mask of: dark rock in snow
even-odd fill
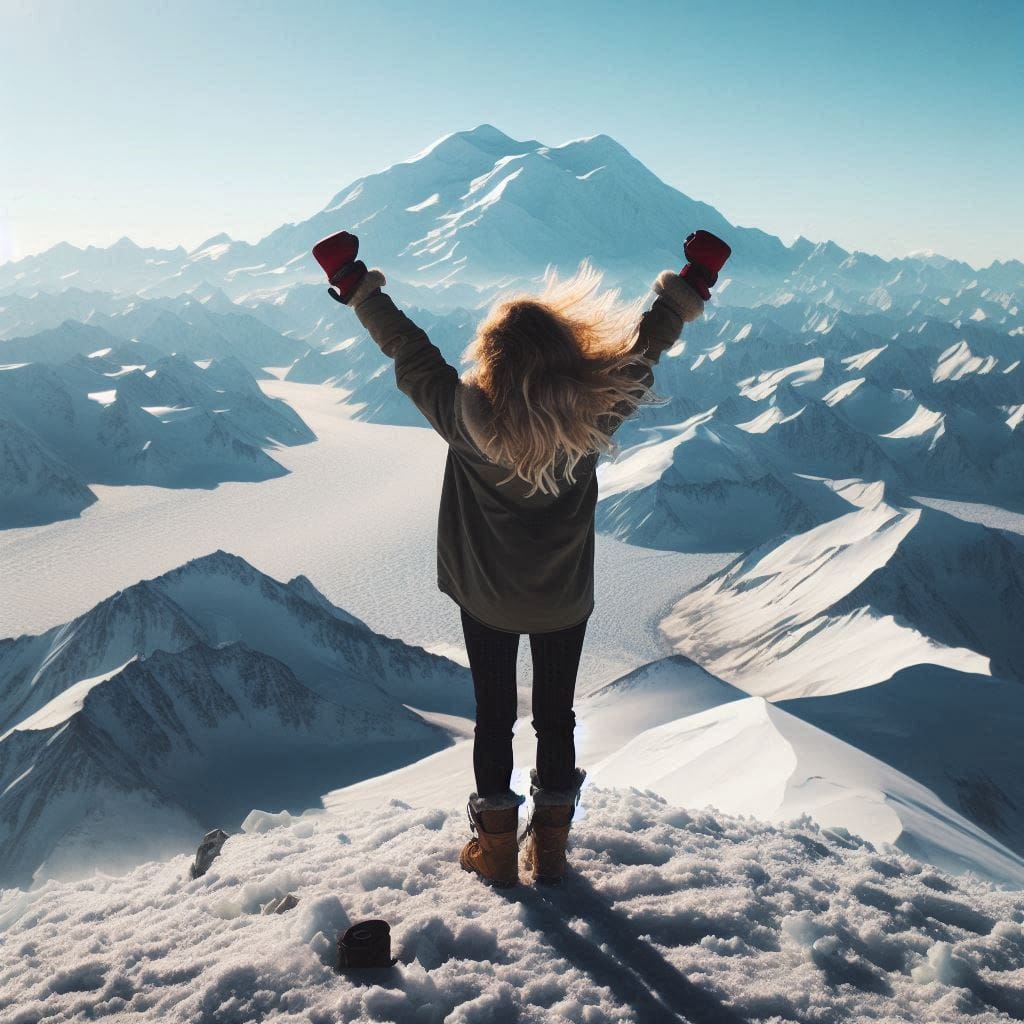
[[[220,829],[214,829],[206,834],[198,847],[195,860],[190,867],[190,878],[195,879],[204,875],[208,870],[212,863],[220,853],[223,845],[229,835]]]
[[[298,905],[298,899],[292,892],[285,895],[274,898],[261,906],[261,911],[262,915],[282,914]]]

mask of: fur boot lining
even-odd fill
[[[574,770],[576,774],[576,783],[573,788],[562,790],[545,789],[539,786],[539,778],[535,768],[531,769],[531,795],[534,805],[569,805],[574,806],[578,801],[581,787],[586,776],[586,770],[578,767]]]
[[[386,284],[386,278],[380,269],[369,269],[348,303],[349,307],[354,309],[372,293]]]
[[[474,811],[478,812],[486,810],[497,810],[517,808],[525,802],[525,796],[509,790],[505,793],[480,797],[475,791],[470,794],[469,801]]]
[[[705,305],[704,301],[685,281],[678,273],[670,270],[664,270],[658,277],[652,286],[652,290],[665,299],[683,319],[684,323],[693,321],[701,316]]]

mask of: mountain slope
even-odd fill
[[[59,695],[0,738],[0,877],[7,886],[64,872],[80,875],[96,866],[125,870],[140,860],[186,849],[199,826],[237,825],[258,801],[298,809],[315,800],[324,787],[354,781],[370,769],[385,770],[432,752],[450,741],[444,732],[398,705],[373,685],[351,686],[329,701],[302,683],[283,662],[234,642],[215,647],[200,643],[173,653],[162,651],[132,661],[113,674]]]
[[[0,478],[3,482],[0,492],[0,528],[35,526],[76,515],[95,501],[96,497],[77,473],[66,463],[50,451],[33,435],[16,421],[0,418]]]
[[[905,669],[891,679],[867,688],[816,698],[780,702],[777,706],[919,781],[949,806],[1010,848],[1024,854],[1024,826],[1019,809],[1024,806],[1024,780],[1020,772],[1019,737],[1024,726],[1024,688],[1019,683],[962,673],[926,664]]]
[[[996,673],[1019,679],[1024,668],[1017,639],[1024,625],[1024,546],[1016,536],[962,521],[931,509],[888,505],[881,486],[865,487],[848,483],[839,489],[861,508],[773,546],[758,548],[680,600],[660,627],[675,648],[734,685],[772,700],[842,692],[886,680],[902,669],[922,663],[982,674]]]
[[[780,533],[805,529],[844,510],[844,503],[820,487],[810,486],[781,461],[775,466],[765,455],[766,447],[752,433],[721,420],[717,406],[670,427],[651,428],[652,438],[626,449],[612,462],[599,466],[600,502],[596,519],[600,528],[630,542],[651,547],[697,551],[733,551],[761,544]]]
[[[641,733],[590,769],[596,785],[635,786],[683,806],[710,806],[723,811],[783,822],[808,814],[822,827],[833,827],[879,845],[890,843],[949,872],[974,871],[1014,887],[1024,886],[1024,857],[1017,855],[969,819],[950,808],[926,786],[888,764],[800,720],[758,697],[732,702],[653,727]]]
[[[238,823],[261,797],[295,810],[316,801],[323,790],[406,764],[451,743],[448,732],[403,705],[450,716],[470,713],[473,699],[465,668],[378,634],[324,599],[303,576],[285,585],[262,574],[241,559],[219,551],[117,593],[77,619],[40,635],[0,641],[0,883],[25,885],[35,873],[80,873],[96,866],[123,870],[139,859],[187,848],[197,827]]]
[[[308,250],[319,238],[343,228],[359,233],[368,257],[411,286],[441,286],[440,304],[450,307],[443,290],[457,289],[456,304],[469,305],[477,288],[489,295],[513,281],[533,282],[550,262],[568,270],[588,256],[631,294],[640,294],[659,270],[679,263],[682,237],[697,224],[728,239],[734,254],[717,292],[736,304],[783,303],[816,297],[836,307],[882,312],[948,313],[951,319],[1021,326],[1024,265],[1015,260],[978,271],[961,262],[920,255],[888,261],[867,253],[849,253],[831,241],[813,243],[801,237],[789,248],[769,233],[732,224],[720,212],[661,181],[612,138],[602,134],[553,146],[509,137],[491,125],[446,135],[409,159],[344,186],[321,210],[297,224],[284,224],[254,245],[217,234],[191,251],[142,249],[125,238],[107,249],[78,249],[64,243],[43,254],[0,266],[0,295],[70,288],[163,296],[220,291],[234,299],[278,301],[293,286],[322,280]]]
[[[225,480],[260,480],[282,475],[286,470],[264,449],[310,442],[315,436],[290,406],[263,393],[245,366],[231,357],[199,367],[183,354],[158,358],[148,370],[144,364],[116,365],[100,350],[89,357],[78,355],[56,366],[41,362],[0,366],[0,397],[5,419],[14,423],[5,430],[4,452],[10,470],[0,477],[0,527],[55,520],[77,513],[83,505],[82,490],[86,482],[114,484],[142,483],[173,487],[212,487]]]

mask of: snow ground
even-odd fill
[[[283,580],[303,573],[330,599],[377,631],[449,656],[464,650],[456,605],[437,590],[435,558],[436,517],[446,448],[432,430],[352,422],[332,388],[271,380],[259,382],[268,394],[288,400],[319,438],[310,444],[276,449],[271,453],[291,473],[259,484],[225,483],[212,490],[93,486],[99,500],[80,517],[34,528],[0,531],[0,637],[37,633],[86,611],[111,593],[220,548],[240,555],[264,572]],[[582,659],[579,692],[585,692],[669,651],[655,629],[677,597],[729,563],[732,554],[684,554],[639,548],[599,535],[597,545],[597,601]],[[528,662],[528,642],[521,645],[521,677]]]
[[[806,814],[824,828],[839,828],[880,846],[889,844],[956,875],[966,870],[1014,889],[1024,889],[1024,859],[936,796],[926,769],[907,774],[756,696],[658,724],[634,736],[602,761],[584,761],[595,784],[646,789],[682,807],[713,807],[730,814],[746,814],[764,821],[782,823]],[[585,701],[578,708],[588,720],[596,714]]]
[[[467,832],[464,808],[413,809],[396,798],[368,814],[343,805],[293,818],[251,815],[246,834],[233,835],[205,877],[188,880],[188,856],[141,866],[124,878],[99,877],[0,895],[0,991],[18,996],[0,1015],[9,1024],[119,1019],[195,1022],[395,1022],[401,1024],[504,1022],[764,1022],[1005,1022],[1024,1014],[1024,894],[999,891],[970,878],[949,877],[891,849],[874,850],[838,830],[821,830],[804,818],[780,827],[711,812],[687,812],[645,792],[587,785],[572,836],[572,875],[561,893],[524,886],[496,892],[463,872],[455,859]],[[332,970],[335,937],[354,921],[379,917],[390,923],[396,966],[387,972],[339,975]],[[288,891],[298,896],[298,907],[279,916],[261,915],[261,905]]]
[[[720,681],[684,658],[669,658],[646,666],[576,702],[575,756],[594,785],[641,789],[683,807],[707,807],[778,824],[807,814],[822,827],[851,832],[878,846],[891,845],[954,875],[967,871],[1011,889],[1024,889],[1024,860],[1003,844],[935,794],[936,778],[962,770],[960,762],[946,757],[929,770],[927,756],[910,757],[921,769],[899,770],[797,717],[802,702],[793,702],[789,712]],[[456,743],[403,767],[324,793],[323,806],[372,814],[394,796],[421,810],[447,806],[475,788],[472,767],[472,721],[466,720]],[[522,710],[514,732],[512,790],[527,795],[537,742],[528,715]],[[975,759],[982,773],[988,765],[983,759]],[[907,716],[897,712],[893,728]]]

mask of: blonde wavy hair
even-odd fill
[[[588,455],[616,450],[609,433],[640,404],[659,401],[642,379],[651,361],[633,351],[645,298],[629,304],[619,303],[619,289],[600,290],[603,274],[584,259],[575,274],[563,280],[550,265],[544,274],[544,290],[537,296],[515,293],[497,298],[462,357],[476,363],[467,377],[481,388],[491,403],[493,433],[485,453],[495,462],[511,470],[501,484],[519,477],[532,487],[529,493],[559,494],[559,464],[565,481],[572,484],[577,463]]]

